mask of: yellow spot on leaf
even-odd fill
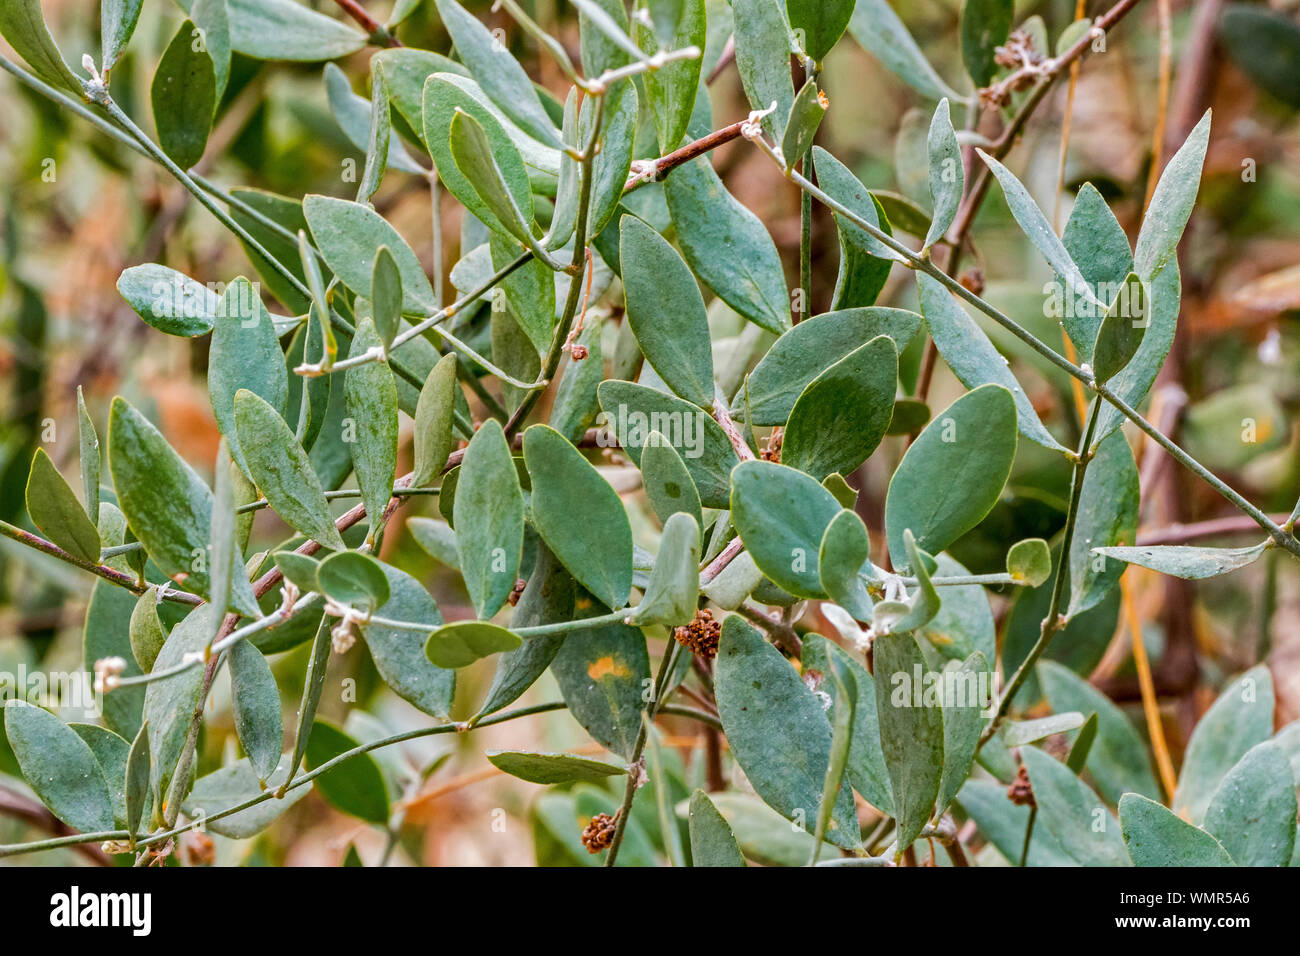
[[[588,673],[592,680],[599,680],[608,676],[621,678],[630,676],[626,666],[621,662],[617,661],[612,656],[605,656],[594,661],[588,668]]]

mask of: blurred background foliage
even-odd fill
[[[1008,162],[1059,225],[1081,183],[1097,185],[1131,235],[1139,222],[1152,170],[1177,147],[1205,107],[1214,108],[1214,124],[1199,203],[1182,246],[1184,293],[1178,335],[1148,416],[1261,507],[1286,514],[1300,493],[1300,228],[1300,3],[1170,2],[1172,77],[1167,104],[1160,95],[1161,36],[1156,0],[1127,18],[1080,72],[1070,108],[1064,82],[1037,112]],[[163,171],[4,75],[0,90],[0,519],[25,524],[22,490],[35,447],[75,472],[77,385],[102,431],[110,397],[120,393],[155,420],[180,453],[202,471],[214,460],[218,439],[205,387],[206,340],[163,337],[139,321],[114,288],[122,269],[143,262],[161,262],[207,283],[254,273],[240,246]],[[455,738],[430,738],[409,749],[375,754],[395,788],[409,767],[436,768],[405,794],[406,814],[391,859],[435,864],[590,863],[553,799],[495,771],[481,755],[494,748],[594,750],[571,718],[562,713]],[[1300,570],[1274,552],[1247,571],[1200,585],[1129,571],[1134,608],[1153,662],[1163,721],[1175,756],[1225,676],[1265,659],[1278,686],[1279,726],[1300,716]],[[364,153],[333,116],[321,64],[264,63],[237,54],[201,171],[217,182],[291,195],[353,193],[344,172],[364,165]],[[870,186],[928,202],[924,137],[931,113],[912,91],[847,38],[826,61],[822,84],[832,102],[819,141]],[[134,603],[105,601],[87,617],[88,579],[77,571],[0,539],[0,672],[79,669],[84,627],[108,626]],[[1053,278],[993,189],[979,214],[963,279],[1046,342],[1060,338],[1042,307],[1043,287]],[[952,553],[975,573],[1000,570],[1008,542],[1052,535],[1061,527],[1070,472],[1065,461],[1023,442],[1007,497]],[[334,812],[314,793],[258,840],[221,846],[249,862],[336,864],[356,852],[369,864],[384,855],[389,836]],[[799,194],[744,140],[719,148],[713,160],[731,192],[765,220],[794,281],[798,279]],[[1131,637],[1116,594],[1051,649],[1136,714],[1139,698],[1131,663]],[[1142,541],[1177,541],[1180,526],[1232,516],[1227,504],[1156,451],[1138,446],[1143,479]],[[424,724],[424,718],[384,689],[364,654],[332,664],[322,712],[362,738]],[[149,87],[154,67],[185,13],[168,0],[149,0],[129,51],[114,70],[113,90],[124,109],[149,129]],[[912,0],[894,5],[941,74],[960,90],[959,0]],[[431,270],[435,246],[426,177],[394,170],[374,201]],[[423,578],[450,619],[472,615],[459,585],[400,528],[405,516],[437,513],[437,503],[418,501],[405,508],[385,542],[384,558]],[[1062,434],[1078,427],[1069,383],[997,329],[987,329],[1016,367],[1042,418]],[[92,0],[45,0],[42,8],[70,62],[98,46],[98,15]],[[500,33],[540,84],[561,92],[563,78],[507,16],[485,1],[465,5]],[[813,311],[828,308],[838,255],[832,220],[817,206],[814,223]],[[879,529],[885,485],[906,445],[895,437],[864,467],[862,512]],[[217,767],[234,744],[227,684],[218,681],[201,751],[205,767]],[[446,53],[451,47],[432,2],[425,0],[395,30],[402,44]],[[1009,595],[996,601],[1003,650],[1026,646],[1040,619],[1028,593],[1016,608]],[[522,5],[570,50],[578,48],[576,18],[563,0],[526,0]],[[1021,0],[1015,22],[1038,16],[1054,39],[1076,18],[1076,0]],[[710,85],[716,127],[749,112],[732,66]],[[441,241],[444,276],[461,256],[459,208],[446,196]],[[301,687],[306,647],[273,662],[282,688]],[[490,663],[463,671],[458,698],[480,700],[493,670]],[[913,287],[897,269],[879,303],[916,309]],[[338,63],[357,93],[364,96],[370,47]],[[930,403],[942,408],[963,390],[939,362]],[[287,532],[265,511],[255,527],[254,550],[282,540]],[[20,818],[0,814],[0,844],[30,833]],[[904,385],[918,381],[923,341],[904,353]],[[1224,535],[1195,538],[1206,544],[1250,544],[1231,520]],[[724,0],[710,0],[711,29],[726,29],[731,10]],[[579,805],[613,808],[613,794],[591,789],[578,795]],[[548,675],[524,702],[556,698]],[[375,0],[362,5],[382,22],[393,5]],[[342,18],[332,0],[306,4]],[[0,772],[12,771],[11,756],[0,751]],[[678,733],[694,735],[699,725],[682,721]]]

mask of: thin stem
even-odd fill
[[[1026,866],[1037,815],[1037,804],[1030,806],[1030,811],[1022,844],[1022,848],[1019,863],[1022,868]]]
[[[1078,451],[1078,459],[1075,465],[1070,498],[1050,602],[1038,639],[1011,679],[1000,699],[994,715],[981,735],[979,742],[981,746],[992,737],[1018,691],[1057,632],[1064,626],[1065,620],[1061,611],[1068,571],[1069,555],[1077,522],[1085,474],[1092,457],[1091,448],[1100,412],[1100,398],[1094,398],[1090,409],[1087,426]]]
[[[0,534],[26,546],[93,574],[111,583],[129,590],[138,595],[148,590],[150,584],[133,576],[101,564],[86,561],[65,551],[50,541],[0,520]],[[197,595],[165,588],[164,596],[169,600],[194,606],[204,603],[202,598]]]
[[[629,765],[624,797],[617,815],[616,829],[610,845],[605,863],[605,867],[613,867],[625,832],[634,798],[642,782],[642,760],[650,725],[660,711],[664,685],[682,646],[674,640],[669,640],[651,689],[653,696],[646,706],[645,717],[641,722]]]
[[[360,745],[342,753],[310,771],[297,776],[286,788],[286,792],[301,787],[346,762],[373,751],[411,740],[439,734],[464,732],[473,729],[462,723],[452,723],[408,731]],[[131,836],[125,829],[84,833],[26,844],[0,845],[0,858],[79,844],[126,840]],[[245,810],[276,797],[275,789],[268,789],[238,804],[191,821],[186,824],[155,833],[136,842],[137,847],[145,847],[165,842],[185,832]],[[524,717],[566,709],[562,701],[521,708],[485,718],[475,726],[484,727]]]
[[[336,0],[337,4],[366,31],[372,43],[394,48],[403,46],[382,23],[376,20],[355,0]]]

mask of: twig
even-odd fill
[[[376,20],[355,0],[336,0],[339,6],[366,31],[372,42],[394,48],[403,46],[395,36],[382,24]]]

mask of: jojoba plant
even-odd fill
[[[3,858],[73,846],[139,863],[238,861],[287,814],[335,811],[387,832],[386,863],[449,753],[416,746],[458,735],[475,762],[528,783],[535,859],[542,864],[896,866],[928,857],[956,865],[1290,865],[1296,843],[1295,725],[1274,734],[1274,685],[1263,664],[1227,679],[1172,770],[1140,633],[1133,654],[1148,708],[1145,728],[1087,679],[1116,632],[1126,566],[1195,581],[1235,572],[1267,556],[1300,557],[1294,514],[1277,521],[1177,443],[1149,399],[1175,339],[1182,295],[1178,251],[1198,193],[1212,123],[1208,112],[1156,167],[1132,242],[1098,187],[1070,188],[1061,227],[1007,164],[1044,101],[1107,52],[1137,0],[1116,0],[1051,35],[1039,16],[1017,23],[1011,0],[964,0],[958,42],[938,71],[886,0],[572,0],[564,5],[398,0],[385,23],[353,1],[331,14],[294,0],[183,0],[163,14],[132,0],[103,0],[100,52],[57,45],[38,0],[6,0],[0,11],[10,77],[142,167],[155,166],[243,250],[242,275],[138,262],[121,271],[116,290],[147,325],[144,349],[169,336],[190,340],[202,361],[219,447],[215,460],[188,460],[135,389],[100,406],[77,391],[78,467],[54,445],[31,456],[23,514],[0,528],[36,561],[69,565],[85,600],[84,660],[96,697],[80,721],[21,692],[5,706],[1,769],[73,832],[0,847]],[[218,185],[206,172],[232,144],[231,112],[258,107],[250,76],[307,78],[361,164],[344,162],[343,188],[300,196]],[[900,79],[917,107],[900,139],[899,193],[875,188],[820,128],[836,103],[872,92],[835,86],[830,64],[856,44]],[[1162,457],[1243,514],[1258,542],[1242,549],[1138,541],[1145,478],[1134,453]],[[1028,315],[985,290],[975,220],[989,196],[1004,206],[1052,277]],[[718,148],[759,160],[764,187],[800,196],[798,258],[729,187]],[[390,196],[430,192],[435,227],[433,259],[408,242]],[[1041,508],[1042,535],[998,536],[1020,504]],[[741,114],[715,117],[711,91],[743,89]],[[1059,508],[1032,483],[1048,471],[1065,478]],[[459,215],[459,246],[444,249],[442,216]],[[425,50],[398,37],[441,37]]]

